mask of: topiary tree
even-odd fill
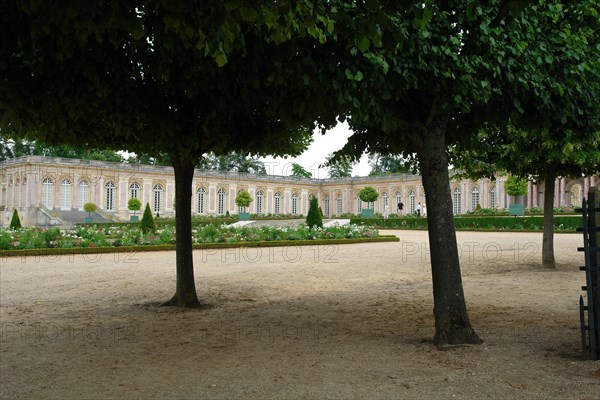
[[[133,197],[135,198],[131,198],[128,202],[128,209],[132,211],[134,211],[134,215],[136,215],[135,213],[141,209],[141,201],[137,198]]]
[[[87,212],[88,212],[88,216],[91,217],[91,213],[96,211],[97,209],[97,207],[95,203],[85,203],[83,207],[84,211]]]
[[[528,184],[527,180],[520,178],[516,176],[510,175],[506,180],[504,184],[506,193],[511,196],[522,196],[527,194],[527,188]]]
[[[378,197],[378,193],[377,192],[373,187],[369,186],[368,186],[364,188],[359,192],[359,196],[360,200],[367,203],[376,201]]]
[[[14,210],[10,224],[10,228],[14,230],[21,228],[21,225],[20,218],[16,209],[14,209]]]
[[[318,201],[316,197],[312,197],[310,201],[308,215],[307,213],[306,223],[310,230],[315,226],[321,228],[323,227],[322,217],[320,209],[318,205]]]
[[[250,204],[253,200],[253,199],[247,190],[240,190],[237,194],[235,200],[235,204],[239,207],[243,207],[245,212],[245,210]]]
[[[152,232],[153,234],[156,230],[155,224],[149,204],[147,202],[142,219],[140,223],[140,228],[142,232],[147,233]]]

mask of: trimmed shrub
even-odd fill
[[[311,229],[316,226],[316,227],[321,228],[323,227],[322,216],[318,203],[317,198],[313,197],[310,201],[309,210],[307,215],[306,222],[307,226]]]
[[[510,175],[506,180],[504,184],[506,193],[511,196],[522,196],[527,194],[528,182],[526,179],[520,178],[516,176]]]
[[[373,187],[369,186],[367,186],[360,191],[358,197],[359,195],[360,200],[367,203],[376,201],[378,197],[379,196],[377,192]]]
[[[20,218],[16,209],[14,209],[14,210],[10,224],[10,228],[14,230],[21,228],[21,225]]]
[[[83,207],[84,211],[87,212],[89,217],[91,213],[96,211],[97,207],[96,204],[92,203],[85,203]]]
[[[235,204],[239,207],[247,208],[253,200],[250,194],[245,190],[240,190],[237,194],[235,200]]]
[[[132,211],[134,211],[134,216],[137,210],[138,212],[141,208],[141,201],[137,198],[131,198],[128,202],[128,209]]]
[[[149,204],[147,202],[142,219],[140,223],[140,229],[145,233],[150,233],[148,232],[154,233],[156,230],[156,228],[152,214]]]

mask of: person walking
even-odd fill
[[[421,206],[420,202],[419,202],[416,207],[416,213],[419,218],[421,215]]]
[[[399,202],[397,206],[398,210],[398,214],[401,215],[402,215],[402,211],[404,207],[404,204],[401,202]]]

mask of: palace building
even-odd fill
[[[127,209],[128,200],[133,197],[139,198],[144,206],[148,203],[155,215],[174,216],[175,183],[173,171],[171,167],[36,156],[27,156],[0,162],[0,226],[8,226],[14,209],[18,210],[23,225],[34,226],[67,225],[84,220],[83,204],[90,202],[97,204],[99,218],[116,221],[128,221],[133,212]],[[425,196],[420,176],[408,174],[362,177],[317,179],[272,175],[260,175],[244,173],[196,170],[193,186],[192,214],[197,215],[215,215],[236,214],[240,211],[234,201],[238,190],[246,189],[254,199],[248,211],[255,214],[294,215],[306,215],[310,197],[316,196],[326,218],[351,214],[359,214],[363,208],[372,208],[380,214],[386,209],[395,214],[397,203],[405,203],[404,213],[413,213],[418,203],[426,204]],[[451,180],[451,189],[454,214],[463,214],[473,210],[479,205],[483,208],[506,209],[512,200],[504,191],[504,176],[494,180]],[[555,183],[554,207],[578,206],[589,188],[600,183],[598,176],[575,179],[558,178]],[[530,183],[526,203],[527,208],[543,206],[543,184]],[[366,186],[374,187],[380,196],[374,204],[365,204],[358,199],[358,192]]]

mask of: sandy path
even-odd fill
[[[0,266],[0,398],[141,398],[459,398],[596,399],[600,397],[600,363],[581,359],[578,302],[585,276],[578,269],[583,257],[575,249],[582,244],[580,235],[557,235],[555,241],[559,267],[556,271],[540,270],[541,234],[458,232],[465,289],[472,324],[485,341],[484,345],[440,351],[431,345],[433,330],[431,282],[426,232],[392,231],[402,239],[400,243],[205,251],[195,251],[198,295],[212,308],[190,311],[160,308],[155,303],[168,299],[174,290],[174,252],[42,258],[2,259]]]

